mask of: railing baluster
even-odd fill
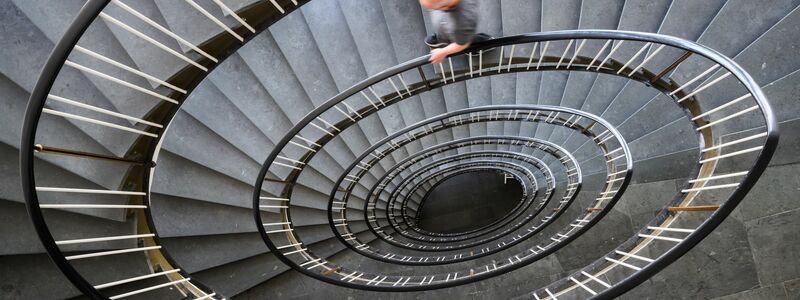
[[[149,18],[139,12],[118,0],[111,0],[114,4],[148,24],[165,34],[175,39],[180,43],[190,48],[196,52],[202,55],[215,63],[219,60],[204,51],[161,25]]]
[[[720,119],[709,123],[699,127],[695,130],[700,131],[704,129],[732,119],[739,116],[755,110],[759,108],[758,104],[748,108]]]
[[[118,125],[111,123],[72,114],[54,110],[45,108],[41,112],[48,114],[62,117],[86,122],[98,125],[130,132],[152,137],[156,139],[159,135],[136,129]]]
[[[591,68],[600,56],[605,49],[611,44],[612,40],[607,40],[606,42],[594,57],[590,63],[586,68],[586,70],[592,69]]]
[[[652,45],[652,42],[648,42],[642,47],[617,71],[617,74],[619,74],[626,68],[637,58],[649,47]]]
[[[114,300],[123,298],[131,296],[150,291],[166,287],[183,283],[188,282],[191,278],[186,278],[178,280],[172,281],[165,283],[137,290],[109,297],[110,300]]]
[[[196,67],[202,70],[207,72],[209,70],[200,64],[168,47],[157,41],[138,31],[118,20],[105,13],[100,12],[99,16],[105,20],[110,22],[131,33],[137,36],[155,46]]]
[[[96,76],[119,84],[130,88],[149,95],[171,103],[178,104],[179,102],[171,98],[164,96],[153,91],[128,82],[106,74],[87,67],[73,62],[66,59],[64,65],[69,66],[82,71]]]
[[[150,247],[127,248],[129,249],[112,250],[108,251],[96,252],[86,254],[74,255],[64,257],[68,260],[73,260],[86,258],[97,257],[127,253],[145,251],[161,249],[161,246],[149,246]]]
[[[695,77],[682,85],[668,94],[672,96],[681,91],[695,82],[699,80],[705,76],[706,75],[714,71],[720,67],[718,64],[711,67],[705,71]]]
[[[585,290],[589,292],[590,294],[594,295],[598,294],[593,290],[591,289],[583,283],[581,281],[577,280],[573,277],[569,277],[569,279]]]
[[[187,3],[214,23],[237,39],[242,42],[244,41],[243,37],[238,34],[206,10],[199,5],[193,0],[185,0]]]
[[[540,54],[539,60],[538,60],[536,68],[537,70],[540,69],[541,64],[546,54],[546,52],[549,46],[550,41],[546,41],[542,49],[542,51]]]
[[[221,7],[223,11],[230,15],[246,28],[253,33],[256,33],[256,30],[252,27],[246,22],[237,14],[226,5],[220,0],[211,0],[213,1],[219,6]]]
[[[571,67],[574,61],[584,46],[585,42],[586,44],[587,39],[583,39],[577,48],[569,62],[567,66],[568,70]]]
[[[159,84],[167,87],[175,91],[179,92],[183,94],[187,94],[187,91],[160,79],[133,68],[109,58],[97,53],[80,46],[76,45],[74,49],[80,52],[110,64],[134,74],[144,78],[155,82]]]
[[[730,76],[731,74],[732,73],[728,72],[727,73],[702,86],[696,89],[682,98],[676,101],[678,102],[676,103],[680,103],[690,98],[695,95],[712,86],[726,78]]]
[[[560,67],[568,52],[570,47],[573,45],[574,41],[575,40],[569,40],[568,44],[565,48],[564,52],[562,54],[555,68],[557,69],[560,68]]]
[[[122,284],[141,280],[160,276],[165,275],[176,273],[182,271],[179,269],[174,269],[165,271],[139,276],[121,280],[116,281],[98,285],[93,286],[96,289],[102,289]]]
[[[615,46],[613,46],[609,53],[601,63],[596,67],[596,71],[599,71],[606,63],[612,56],[620,47],[624,42],[624,40],[620,40]]]
[[[531,66],[532,60],[533,62],[534,54],[536,53],[537,47],[539,43],[537,42],[535,42],[533,48],[532,48],[529,60],[527,64],[526,70],[529,70]]]
[[[660,52],[666,45],[661,44],[655,51],[654,51],[648,56],[646,56],[644,60],[628,74],[628,77],[632,76],[632,75],[638,71],[648,62]]]

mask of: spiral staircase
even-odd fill
[[[731,297],[772,299],[800,297],[800,257],[790,248],[799,245],[797,137],[800,85],[800,1],[620,1],[481,1],[481,30],[497,37],[448,58],[443,64],[430,64],[422,39],[430,32],[429,18],[416,1],[298,0],[90,0],[84,1],[4,0],[2,4],[2,114],[3,218],[0,298],[17,299],[154,299],[457,298],[524,299],[697,298]],[[454,178],[490,174],[518,184],[520,191],[509,209],[469,230],[442,233],[424,224],[456,221],[426,211]],[[456,202],[444,207],[468,217],[469,209]],[[468,193],[472,187],[462,184],[459,193]]]

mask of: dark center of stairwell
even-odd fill
[[[427,195],[420,208],[418,226],[424,230],[437,233],[456,233],[468,231],[486,226],[508,214],[522,199],[522,186],[518,181],[512,178],[505,180],[502,173],[491,171],[481,171],[461,174],[446,179],[434,187]]]

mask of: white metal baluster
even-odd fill
[[[320,126],[312,122],[309,122],[309,124],[318,129],[322,131],[326,134],[332,137],[335,137],[336,135],[327,130]]]
[[[176,91],[186,95],[187,91],[183,89],[177,87],[167,82],[133,68],[109,58],[97,53],[80,46],[76,45],[74,49],[80,52],[105,62],[127,71],[152,81],[156,82],[161,85],[165,86],[175,91]]]
[[[223,11],[230,15],[235,19],[242,25],[252,32],[253,34],[257,31],[246,22],[237,14],[226,5],[220,0],[211,0],[213,1],[219,6],[221,7]]]
[[[403,74],[398,74],[398,77],[401,82],[403,85],[409,97],[410,96],[412,95],[409,88],[408,84],[405,81],[402,75]]]
[[[732,74],[729,72],[725,74],[706,84],[696,89],[682,98],[678,100],[677,99],[677,103],[680,103],[699,93],[704,90],[712,86],[730,76]]]
[[[648,42],[635,53],[617,72],[617,74],[619,74],[626,68],[637,58],[649,47],[652,45],[652,42]]]
[[[569,279],[585,290],[589,292],[590,294],[595,295],[597,294],[594,290],[590,289],[590,288],[580,281],[575,279],[575,278],[570,276]]]
[[[112,3],[116,4],[119,7],[160,31],[165,34],[175,39],[180,43],[190,48],[196,52],[211,60],[216,63],[219,61],[217,59],[191,43],[149,18],[134,9],[123,3],[119,0],[112,0]]]
[[[582,274],[606,287],[606,288],[610,288],[611,286],[611,285],[590,274],[583,271],[581,271]]]
[[[452,57],[448,57],[449,67],[450,67],[451,79],[452,82],[455,82],[454,68],[453,66]]]
[[[565,58],[568,52],[570,47],[573,45],[574,41],[575,40],[570,40],[558,62],[556,66],[556,69],[560,68],[560,66]]]
[[[602,47],[594,57],[590,63],[586,68],[588,70],[592,67],[597,60],[605,49],[611,44],[612,40],[608,40]]]
[[[659,231],[679,232],[686,233],[692,233],[696,230],[692,229],[676,228],[664,227],[660,227],[648,226],[649,231],[650,230]]]
[[[124,86],[157,98],[171,103],[178,104],[179,102],[171,98],[164,96],[153,91],[128,82],[106,74],[93,69],[87,67],[73,62],[69,60],[64,61],[64,65],[86,72],[99,77],[119,84]]]
[[[599,71],[612,56],[619,48],[624,42],[624,40],[620,40],[611,50],[604,60],[597,66],[596,70]]]
[[[497,69],[499,74],[502,70],[502,67],[504,51],[504,46],[501,46],[500,51],[498,65]]]
[[[129,191],[108,190],[90,189],[68,188],[50,187],[36,187],[36,192],[50,192],[73,193],[95,194],[116,195],[143,196],[147,194],[143,192]]]
[[[356,120],[343,110],[338,107],[339,106],[334,105],[333,107],[343,115],[349,119],[353,122],[356,122]]]
[[[371,86],[367,88],[378,101],[384,106],[386,106],[386,105],[381,96],[378,95],[374,90],[372,86]]]
[[[207,299],[216,300],[212,297],[216,296],[216,293],[212,293],[193,299],[196,300],[205,300]]]
[[[115,236],[94,238],[78,239],[67,240],[55,241],[56,245],[67,245],[72,244],[91,243],[96,242],[111,241],[129,239],[136,239],[156,236],[153,234],[139,234],[137,235],[133,235]]]
[[[708,148],[703,149],[702,152],[706,152],[726,147],[744,142],[763,137],[767,136],[767,135],[766,131],[765,133],[758,134],[744,138],[718,145]]]
[[[685,193],[699,191],[712,190],[716,189],[729,188],[739,187],[739,183],[733,183],[731,184],[723,184],[719,185],[705,186],[697,188],[684,189],[680,192]]]
[[[162,125],[137,118],[115,112],[86,104],[65,98],[57,96],[51,94],[46,97],[50,100],[53,100],[75,106],[83,108],[108,115],[124,119],[138,123],[144,124],[155,127],[159,128],[163,128]]]
[[[473,77],[473,63],[472,52],[468,52],[470,53],[467,53],[468,60],[468,64],[470,69],[469,72],[469,76],[472,77]]]
[[[534,57],[536,51],[538,46],[538,42],[535,42],[529,58],[529,60],[527,64],[526,70],[529,70]]]
[[[699,162],[702,164],[709,162],[726,158],[739,155],[756,151],[758,151],[764,148],[764,146],[757,146],[759,147],[755,147],[725,154],[718,156],[716,156],[702,160]]]
[[[74,260],[78,259],[96,257],[112,255],[128,253],[134,252],[154,250],[163,248],[160,246],[150,246],[148,247],[143,247],[114,250],[98,252],[76,255],[69,256],[65,256],[65,260]]]
[[[403,97],[402,93],[400,91],[397,87],[393,80],[390,78],[388,78],[389,81],[391,85],[394,89],[398,95],[398,96],[401,100]]]
[[[654,51],[648,56],[646,56],[644,60],[628,74],[628,78],[629,77],[640,69],[648,62],[660,52],[666,45],[661,44],[655,51]]]
[[[151,38],[139,31],[116,19],[105,13],[102,12],[98,15],[105,20],[110,22],[131,33],[137,36],[159,48],[196,67],[202,70],[207,72],[209,70],[200,64],[157,41]]]
[[[645,238],[656,239],[661,240],[674,242],[678,243],[683,241],[683,239],[674,238],[659,236],[654,235],[638,234],[639,237]]]
[[[690,85],[704,77],[706,75],[712,72],[720,67],[720,65],[714,65],[705,71],[695,77],[689,81],[679,87],[670,93],[668,94],[671,96],[675,95],[675,94],[684,89]]]
[[[365,99],[374,107],[376,111],[379,110],[378,106],[368,97],[366,93],[365,94],[363,90],[360,92]]]
[[[728,102],[724,104],[692,118],[692,121],[695,121],[711,114],[737,103],[752,96],[751,94],[747,94]]]
[[[640,271],[641,269],[642,268],[623,262],[618,260],[605,257],[606,260],[616,265],[621,265],[634,270],[636,271]]]
[[[177,280],[149,287],[117,295],[109,297],[109,299],[114,300],[123,298],[150,291],[162,288],[187,282],[191,279],[189,278],[185,278],[183,279]]]
[[[516,46],[514,43],[514,46],[513,44],[509,53],[509,59],[507,68],[507,72],[510,71],[511,66],[512,64],[515,47]]]
[[[630,257],[650,263],[655,261],[654,260],[649,258],[645,257],[630,253],[624,252],[617,250],[615,250],[615,253],[628,257]]]
[[[537,70],[540,69],[541,64],[546,54],[546,52],[549,46],[550,41],[546,41],[542,49],[542,51],[540,54],[539,60],[538,60],[536,68]]]
[[[579,53],[582,49],[587,40],[588,39],[583,39],[582,41],[577,48],[567,66],[568,70],[569,69],[578,55]]]
[[[549,289],[545,288],[545,291],[549,296],[550,297],[552,298],[550,299],[557,300],[556,296],[551,292],[550,293]]]
[[[277,0],[269,0],[278,10],[281,14],[285,14],[285,10],[275,1]],[[296,6],[296,3],[295,4]]]
[[[173,269],[171,270],[165,271],[149,274],[131,278],[116,281],[98,285],[94,286],[95,289],[101,289],[122,284],[141,280],[156,277],[163,275],[166,275],[182,271],[179,269]]]
[[[65,209],[79,209],[83,208],[94,209],[143,209],[148,207],[144,205],[126,205],[104,204],[39,204],[40,208]]]
[[[199,12],[205,16],[221,28],[233,36],[240,41],[244,41],[243,37],[236,33],[229,27],[212,15],[206,10],[199,5],[193,0],[184,0]]]
[[[45,108],[41,112],[53,115],[60,116],[66,118],[78,120],[98,125],[130,132],[152,137],[157,138],[159,135],[140,130],[118,125],[85,117],[67,113],[49,109]]]
[[[759,108],[758,104],[748,108],[720,119],[709,123],[699,127],[695,130],[700,131],[706,128],[722,123],[739,116],[758,109]]]

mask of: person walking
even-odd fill
[[[426,38],[425,43],[431,48],[429,61],[434,64],[440,63],[448,56],[452,54],[457,53],[469,47],[473,42],[480,42],[493,38],[484,33],[476,33],[479,19],[478,0],[419,0],[420,4],[425,8],[431,10],[431,22],[435,32],[434,34]]]

